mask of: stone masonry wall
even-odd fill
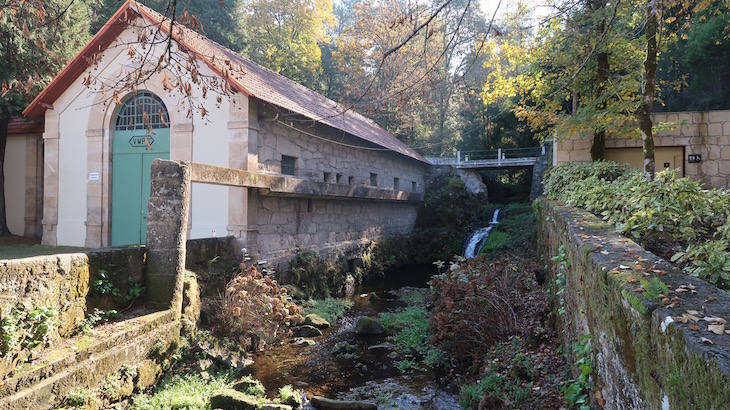
[[[108,301],[91,297],[91,281],[99,270],[106,270],[113,284],[124,295],[129,287],[129,279],[139,282],[142,280],[144,264],[144,252],[142,248],[127,248],[125,249],[104,249],[83,254],[66,254],[0,261],[0,316],[5,317],[16,304],[21,303],[27,311],[42,306],[55,306],[59,312],[57,333],[54,338],[69,336],[76,328],[87,312],[95,306],[111,308],[116,306],[108,306]]]
[[[654,123],[677,123],[678,127],[672,130],[661,131],[655,137],[655,146],[660,147],[680,146],[685,147],[684,169],[686,176],[702,181],[707,187],[722,188],[730,188],[730,110],[723,111],[657,113],[653,114]],[[556,164],[564,162],[583,162],[591,160],[590,149],[593,135],[587,135],[582,138],[575,136],[557,143],[555,160]],[[606,148],[642,147],[641,139],[634,139],[611,137],[606,140]],[[687,155],[698,154],[702,156],[702,161],[698,163],[687,163]]]
[[[316,251],[323,257],[334,256],[337,251],[346,254],[354,252],[367,242],[410,233],[415,223],[418,203],[302,198],[294,198],[260,195],[257,199],[257,243],[260,259],[265,259],[279,268],[286,269],[289,261],[297,248]]]
[[[710,333],[707,321],[687,319],[687,311],[696,310],[695,318],[716,317],[730,319],[730,295],[703,281],[685,274],[628,239],[617,234],[615,230],[593,215],[552,201],[542,200],[539,207],[540,249],[546,261],[561,253],[561,246],[567,259],[564,265],[564,293],[559,294],[558,265],[556,261],[550,261],[550,290],[553,297],[553,314],[563,335],[565,352],[581,334],[589,334],[595,372],[592,378],[592,408],[619,409],[719,409],[727,407],[730,388],[730,335]],[[636,290],[643,280],[650,280],[655,276],[669,287],[673,305],[651,301]],[[561,299],[566,312],[562,315],[557,312]],[[597,403],[600,396],[606,402]]]
[[[294,122],[294,126],[307,132],[302,132],[283,125],[276,121],[261,119],[258,137],[258,171],[281,174],[281,155],[296,157],[296,177],[307,178],[332,183],[355,185],[371,185],[370,173],[377,174],[377,187],[394,189],[394,178],[398,178],[399,190],[424,192],[424,177],[427,164],[380,148],[354,148],[353,145],[363,144],[353,138],[336,135],[322,127],[308,129],[306,124]],[[309,134],[319,135],[317,139]],[[325,173],[329,174],[325,181]]]

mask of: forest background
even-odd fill
[[[492,0],[490,15],[486,15],[478,3],[470,0],[179,0],[148,0],[143,3],[252,60],[369,117],[425,156],[453,155],[457,151],[533,146],[550,137],[588,132],[604,135],[639,135],[635,117],[646,85],[647,7],[652,7],[658,17],[656,101],[651,106],[653,111],[730,109],[730,0],[548,0],[532,3]],[[16,115],[121,5],[121,0],[11,0],[0,8],[1,53],[7,61],[0,64],[3,85],[0,119]]]

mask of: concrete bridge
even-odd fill
[[[545,146],[540,147],[518,148],[466,151],[457,151],[457,157],[427,157],[428,161],[437,166],[450,166],[461,169],[499,169],[512,168],[533,167],[540,158],[545,156],[547,151]]]
[[[474,193],[486,192],[486,188],[481,180],[481,176],[477,174],[479,170],[490,170],[524,168],[532,168],[532,181],[530,195],[530,201],[535,199],[542,193],[542,179],[547,166],[548,151],[544,145],[540,147],[471,151],[457,151],[457,157],[427,157],[428,161],[436,167],[451,167],[456,169],[458,174],[467,185],[467,191],[475,182],[483,188],[475,188]]]

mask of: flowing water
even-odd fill
[[[488,227],[481,228],[475,231],[468,239],[463,253],[465,258],[471,258],[475,257],[479,250],[484,244],[486,241],[490,231],[498,224],[499,213],[501,209],[496,209]]]
[[[356,321],[363,316],[376,316],[382,312],[390,311],[406,306],[400,296],[420,291],[427,292],[427,282],[432,275],[437,273],[433,266],[421,266],[402,269],[375,283],[362,285],[351,299],[353,306],[340,321],[324,331],[324,336],[312,338],[317,343],[313,346],[301,347],[285,342],[255,356],[250,375],[263,383],[267,391],[274,392],[288,383],[310,395],[317,395],[332,398],[378,402],[379,408],[420,409],[459,409],[458,398],[440,389],[438,385],[436,372],[424,367],[404,376],[394,366],[394,361],[403,358],[396,351],[386,335],[359,336],[354,333]],[[345,350],[335,348],[346,344],[350,347]],[[378,298],[368,297],[373,292]]]

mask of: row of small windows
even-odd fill
[[[296,157],[284,155],[282,155],[281,164],[281,174],[285,175],[296,176]],[[369,186],[378,187],[378,173],[370,173]],[[332,172],[323,172],[323,178],[324,182],[332,182]],[[400,179],[396,177],[393,180],[393,190],[401,190]],[[343,174],[339,173],[335,173],[335,183],[339,184],[343,183]],[[413,192],[417,191],[418,186],[416,181],[411,181],[411,189]],[[353,185],[355,181],[354,176],[348,176],[347,184]]]

